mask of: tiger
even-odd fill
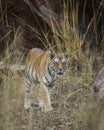
[[[52,88],[53,87],[49,87],[54,85],[54,83],[58,77],[63,76],[65,75],[68,69],[68,61],[69,53],[67,52],[65,52],[61,54],[57,54],[52,52],[53,51],[48,50],[44,51],[39,48],[33,48],[28,52],[25,65],[26,65],[25,70],[25,101],[24,105],[25,109],[29,109],[31,106],[31,101],[30,97],[31,93],[31,85],[34,84],[38,84],[39,92],[40,97],[38,101],[40,106],[44,112],[48,112],[53,110],[53,109],[50,98],[50,88]]]

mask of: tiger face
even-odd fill
[[[49,71],[52,72],[50,73],[54,75],[55,74],[59,77],[60,76],[64,76],[65,75],[68,68],[68,61],[69,53],[67,52],[63,54],[54,55],[52,52],[51,54],[50,58],[51,56],[51,61],[49,65]]]

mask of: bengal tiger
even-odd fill
[[[31,95],[31,85],[32,83],[37,84],[39,84],[39,88],[41,97],[39,100],[39,106],[46,112],[53,110],[51,103],[50,96],[49,86],[53,85],[54,81],[60,76],[64,76],[67,71],[68,65],[68,59],[69,55],[66,51],[64,54],[54,54],[53,52],[49,51],[44,51],[38,48],[34,48],[30,50],[31,51],[27,54],[26,63],[26,68],[25,72],[26,76],[25,81],[25,89],[26,87],[25,96],[25,100],[24,107],[27,109],[29,109],[31,106],[30,93]]]

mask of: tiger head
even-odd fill
[[[49,71],[52,72],[50,73],[54,75],[55,74],[58,76],[64,76],[65,75],[68,68],[68,63],[69,53],[67,52],[60,54],[56,54],[55,56],[55,54],[51,52],[50,57],[51,60],[49,66]]]

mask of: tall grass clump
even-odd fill
[[[85,40],[85,34],[82,34],[79,29],[78,8],[78,3],[73,3],[75,2],[70,1],[68,6],[64,1],[63,4],[62,20],[58,21],[57,21],[50,16],[50,20],[53,36],[53,37],[51,40],[53,44],[50,43],[48,39],[48,34],[43,33],[44,37],[41,38],[44,44],[45,46],[46,44],[46,48],[50,48],[52,51],[56,51],[56,53],[58,53],[68,51],[70,55],[69,58],[69,77],[67,77],[71,80],[76,81],[82,85],[84,89],[84,87],[90,89],[90,87],[92,80],[93,72],[92,72],[94,60],[94,55],[92,55],[88,41],[90,40],[86,41]],[[84,43],[87,42],[86,49],[84,52],[82,48]],[[88,29],[90,25],[90,23],[89,22]],[[53,48],[57,48],[56,50]],[[87,28],[86,31],[88,31]]]
[[[19,70],[20,66],[22,65],[24,54],[21,55],[21,54],[17,48],[17,44],[20,42],[22,42],[22,35],[20,27],[16,29],[18,30],[12,30],[13,32],[13,38],[11,41],[11,35],[8,35],[6,38],[6,48],[2,58],[1,59],[3,63],[3,67],[1,71],[0,69],[0,76],[2,80],[2,82],[0,86],[1,89],[2,87],[2,91],[0,91],[1,99],[0,108],[1,106],[1,115],[0,120],[2,123],[1,128],[7,130],[12,130],[16,129],[16,124],[20,124],[19,119],[18,121],[18,116],[20,116],[19,110],[20,112],[21,110],[21,108],[20,107],[24,98],[23,99],[24,95],[23,80],[24,80],[23,73],[20,73]]]

